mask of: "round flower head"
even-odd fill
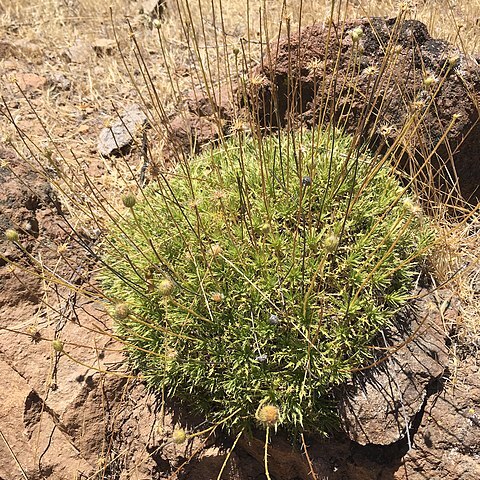
[[[267,404],[263,406],[257,411],[256,418],[266,427],[271,427],[275,426],[279,422],[280,416],[280,412],[277,406]]]
[[[159,293],[163,296],[170,296],[173,292],[175,288],[175,287],[174,283],[170,280],[166,278],[159,283],[158,288]]]
[[[360,26],[353,29],[353,30],[349,32],[353,43],[358,43],[359,41],[363,36],[363,30]]]
[[[128,194],[122,198],[122,201],[125,207],[129,208],[133,208],[135,206],[136,202],[136,197],[132,194]]]
[[[114,314],[114,318],[118,320],[123,320],[127,318],[130,314],[130,309],[127,303],[120,303],[115,306]]]
[[[183,444],[186,440],[186,434],[185,430],[180,428],[181,429],[175,429],[172,435],[172,439],[174,443],[178,445]]]
[[[60,353],[63,351],[64,347],[64,346],[63,342],[57,339],[56,339],[52,341],[52,346],[55,352]]]
[[[5,236],[8,241],[13,242],[18,242],[19,238],[18,232],[16,230],[12,229],[7,229],[5,232]]]
[[[334,252],[337,248],[339,243],[339,237],[334,234],[331,234],[325,238],[324,243],[324,247],[326,251],[330,253]]]

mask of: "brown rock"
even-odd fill
[[[432,478],[474,480],[480,478],[480,387],[478,366],[472,360],[468,360],[461,369],[459,386],[452,385],[439,395],[428,399],[420,427],[415,439],[415,448],[409,451],[403,460],[409,471],[416,472],[416,477],[408,477],[400,469],[394,478],[400,480],[414,478]]]
[[[352,440],[362,445],[372,444],[385,445],[400,441],[408,435],[415,417],[424,408],[424,404],[438,382],[442,382],[448,360],[448,352],[446,346],[446,334],[439,313],[432,296],[426,295],[415,309],[415,318],[411,326],[412,331],[418,331],[405,346],[405,333],[394,331],[390,333],[387,345],[403,347],[390,354],[380,365],[380,371],[376,373],[369,372],[371,378],[361,379],[355,393],[347,390],[343,392],[340,401],[343,420],[342,426]],[[452,309],[448,312],[450,316],[454,314]],[[411,322],[407,319],[406,325]]]
[[[480,67],[475,58],[465,55],[446,42],[431,38],[424,24],[413,20],[405,20],[398,23],[396,19],[373,18],[347,22],[339,25],[312,26],[281,40],[270,50],[279,54],[267,54],[258,68],[251,73],[244,89],[250,105],[265,125],[294,125],[300,120],[311,125],[331,119],[337,125],[367,141],[374,150],[386,151],[406,127],[401,143],[392,153],[405,169],[416,171],[427,159],[434,168],[434,179],[424,177],[447,192],[457,187],[456,182],[446,180],[445,168],[458,177],[459,186],[465,199],[474,203],[480,201],[480,166],[478,158],[480,147],[479,99],[480,91]],[[357,43],[353,44],[351,33],[356,28],[362,28],[363,34]],[[385,65],[386,51],[390,52]]]
[[[175,117],[170,123],[168,127],[169,141],[173,148],[172,154],[174,158],[179,158],[179,152],[183,151],[185,154],[198,153],[201,147],[206,144],[218,140],[220,129],[223,129],[223,125],[217,116],[201,116],[189,112],[185,112]]]
[[[77,41],[70,47],[63,52],[62,56],[65,61],[69,63],[76,63],[80,64],[88,62],[90,59],[92,50],[87,43],[77,38]]]
[[[78,471],[91,471],[93,467],[80,456],[67,435],[64,435],[58,427],[55,417],[44,407],[41,399],[29,386],[27,382],[5,362],[0,360],[0,375],[2,379],[2,387],[0,391],[0,430],[2,434],[2,440],[0,444],[0,478],[7,478],[13,480],[28,478],[37,478],[38,474],[48,474],[48,478],[54,480],[61,480],[67,478],[75,478]],[[32,416],[28,414],[28,410],[33,408],[32,404],[36,404],[35,409],[35,418],[37,427],[41,424],[41,428],[32,428]]]
[[[38,90],[43,88],[47,83],[48,79],[42,76],[32,73],[16,73],[16,80],[18,85],[23,91],[32,90]]]

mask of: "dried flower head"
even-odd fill
[[[224,300],[224,296],[222,293],[218,292],[214,292],[211,296],[211,300],[217,303],[219,303],[223,301]]]
[[[318,71],[321,67],[322,66],[322,62],[320,59],[316,58],[314,58],[307,64],[307,68],[311,73],[314,72]]]
[[[421,207],[410,198],[407,197],[403,199],[403,206],[407,213],[419,219],[422,215],[422,211]]]
[[[280,419],[280,413],[279,408],[273,405],[266,404],[259,408],[256,414],[256,419],[266,427],[272,427],[277,425]]]
[[[411,106],[414,111],[420,111],[424,109],[426,105],[425,101],[421,100],[417,100],[412,102]]]
[[[379,70],[376,66],[370,66],[366,68],[365,68],[363,72],[366,76],[373,76],[377,74],[378,74]]]
[[[254,74],[249,78],[249,82],[251,86],[255,86],[258,87],[264,85],[268,82],[268,80],[266,76],[258,74]]]
[[[210,255],[215,258],[216,257],[220,256],[223,252],[221,245],[217,244],[213,244],[210,248]]]
[[[163,278],[165,279],[161,280],[158,286],[158,290],[161,296],[167,297],[170,296],[173,292],[175,288],[175,286],[173,282],[169,279],[167,278]]]
[[[387,137],[391,135],[394,131],[395,129],[393,126],[385,124],[384,124],[379,127],[379,133],[384,136]]]

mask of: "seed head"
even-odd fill
[[[157,30],[161,28],[162,24],[160,20],[158,19],[154,19],[152,22],[153,27],[157,29]]]
[[[170,296],[173,292],[175,288],[175,286],[173,282],[167,278],[165,278],[159,283],[158,287],[158,291],[162,296],[166,297]]]
[[[267,77],[263,75],[258,74],[254,74],[250,77],[249,81],[250,85],[258,87],[266,84],[268,81]]]
[[[52,341],[52,346],[55,352],[59,353],[63,352],[64,346],[63,342],[57,339],[56,339]]]
[[[175,429],[173,433],[172,434],[172,439],[174,443],[178,445],[183,444],[186,440],[186,434],[185,430],[180,428],[181,429]]]
[[[18,232],[16,230],[12,229],[7,229],[5,232],[5,237],[8,241],[13,242],[18,242],[19,238]]]
[[[210,248],[210,253],[213,258],[220,256],[223,252],[223,251],[222,247],[218,244],[212,244]]]
[[[422,210],[420,206],[411,199],[407,197],[403,201],[403,206],[406,211],[409,215],[411,215],[416,218],[421,218],[422,214]]]
[[[379,69],[375,66],[370,66],[366,68],[365,68],[363,72],[364,74],[368,76],[372,76],[376,75],[379,71]]]
[[[271,427],[275,426],[279,422],[280,416],[280,412],[277,406],[271,405],[263,405],[257,412],[256,417],[258,421],[262,423],[266,427]]]
[[[125,207],[129,208],[133,208],[134,207],[136,203],[136,199],[135,195],[131,194],[128,194],[122,198],[122,201]]]
[[[350,31],[349,33],[351,37],[353,44],[357,44],[363,36],[364,33],[362,28],[359,26]]]
[[[224,296],[222,293],[218,292],[214,292],[211,297],[211,300],[217,303],[223,302]]]
[[[321,59],[315,58],[314,59],[310,61],[307,65],[307,69],[311,72],[316,72],[322,65]]]
[[[117,320],[123,320],[127,318],[130,314],[130,309],[128,305],[129,304],[122,302],[124,303],[120,303],[115,306],[114,314],[114,318]]]
[[[437,78],[433,75],[427,75],[429,76],[425,76],[423,81],[424,85],[426,88],[430,88],[433,85],[438,82]]]
[[[325,238],[324,243],[324,247],[326,251],[330,253],[334,252],[337,248],[339,243],[339,237],[336,235],[332,233]]]
[[[392,125],[384,124],[379,127],[379,133],[383,136],[387,137],[395,133],[395,127]]]
[[[63,243],[57,246],[57,253],[61,255],[67,252],[69,248],[69,247],[68,243]]]

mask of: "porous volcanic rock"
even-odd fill
[[[370,146],[374,152],[390,154],[392,161],[430,186],[424,189],[424,200],[435,201],[438,189],[450,197],[451,204],[457,196],[475,205],[480,199],[480,73],[479,57],[466,55],[446,41],[432,38],[423,23],[413,20],[399,20],[395,18],[369,18],[335,24],[322,24],[306,27],[272,44],[258,66],[251,69],[233,88],[234,103],[227,103],[228,95],[210,97],[198,95],[194,102],[187,101],[187,111],[176,117],[172,125],[171,142],[189,151],[217,138],[220,128],[226,134],[235,121],[247,111],[265,128],[285,127],[294,128],[300,124],[312,126],[331,122]],[[354,42],[351,35],[358,27],[362,32]]]
[[[447,180],[446,166],[453,177],[458,176],[459,187],[465,199],[476,204],[480,199],[480,109],[480,65],[475,57],[465,55],[445,41],[431,38],[424,23],[413,20],[399,20],[395,18],[372,18],[346,22],[342,24],[313,25],[282,39],[270,49],[274,53],[267,53],[259,66],[249,76],[258,78],[253,87],[247,84],[246,93],[250,107],[265,125],[293,125],[300,120],[311,125],[330,119],[338,126],[366,141],[375,150],[386,152],[405,128],[408,132],[397,149],[391,152],[406,169],[417,172],[420,165],[427,161],[434,167],[434,183],[446,192],[455,187],[455,181]]]

